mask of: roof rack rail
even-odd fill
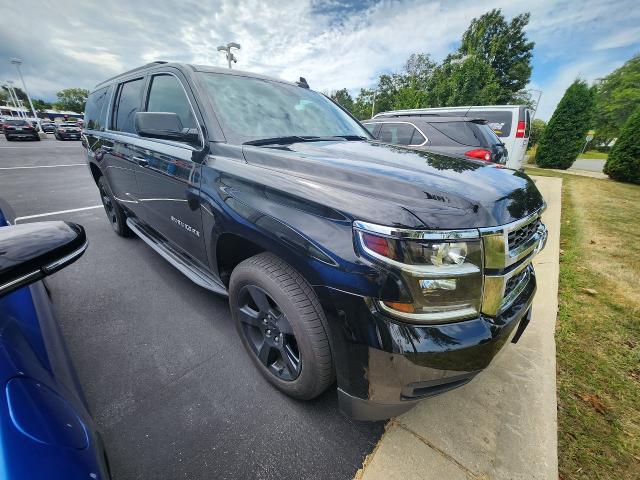
[[[119,74],[111,77],[103,81],[96,85],[96,87],[103,84],[115,79],[135,72],[141,70],[148,68],[155,65],[159,65],[169,63],[166,61],[154,61]]]

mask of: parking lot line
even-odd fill
[[[61,214],[77,212],[82,211],[99,208],[102,208],[102,205],[95,205],[97,206],[92,206],[73,209],[64,210],[26,216],[18,217],[15,219],[15,223],[22,220],[26,220],[30,219],[56,215]]]
[[[79,166],[85,166],[88,164],[84,163],[79,163],[75,164],[69,164],[53,165],[31,166],[18,166],[4,167],[0,167],[0,170],[12,170],[25,169],[48,168],[66,167]]]
[[[37,148],[43,148],[40,146],[33,146],[30,145],[26,146],[0,146],[0,149],[18,149]],[[58,148],[78,148],[78,146],[76,145],[59,145],[61,146],[46,145],[47,147]]]

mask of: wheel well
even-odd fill
[[[265,249],[245,238],[231,233],[224,233],[218,239],[216,248],[216,252],[219,276],[226,286],[228,286],[231,273],[237,265],[246,259],[265,251]]]
[[[90,163],[90,170],[92,174],[94,180],[97,186],[99,178],[102,176],[102,172],[100,170],[98,166],[93,163]]]

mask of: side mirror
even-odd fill
[[[172,112],[137,112],[135,115],[135,127],[138,134],[143,137],[147,137],[185,142],[190,143],[197,142],[198,138],[198,134],[197,130],[193,129],[184,128],[178,115]]]
[[[82,255],[88,246],[85,232],[82,226],[76,224],[59,221],[48,221],[50,222],[32,223],[0,227],[0,296],[5,295],[19,288],[37,281],[51,274],[72,263]]]

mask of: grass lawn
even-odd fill
[[[601,159],[606,160],[608,157],[608,153],[596,151],[595,150],[591,150],[583,153],[578,156],[579,159]]]
[[[527,168],[527,174],[563,177],[563,182],[559,302],[558,322],[556,327],[559,464],[561,479],[640,479],[640,186],[604,180],[558,174],[537,168]]]

